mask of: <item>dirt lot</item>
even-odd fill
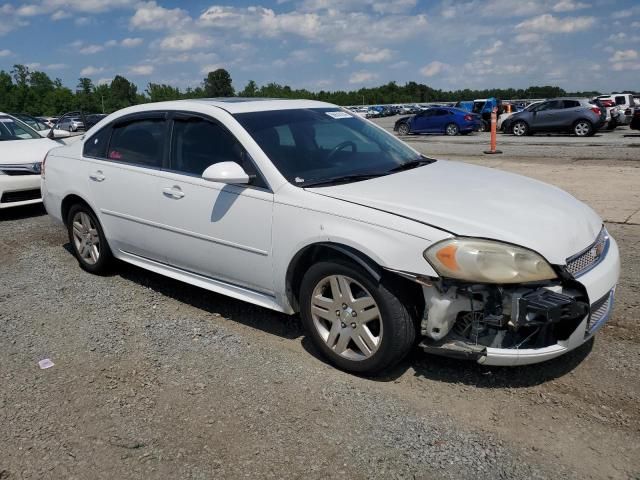
[[[360,378],[339,372],[321,361],[301,330],[298,320],[220,296],[123,264],[109,277],[94,277],[80,270],[70,252],[64,231],[49,220],[40,207],[0,212],[0,478],[293,478],[582,478],[640,479],[640,226],[640,139],[624,129],[583,140],[565,136],[499,137],[503,156],[483,156],[489,136],[485,134],[452,138],[429,136],[407,138],[420,150],[434,157],[457,159],[523,173],[560,186],[594,206],[621,247],[623,270],[614,317],[589,345],[558,359],[538,366],[511,368],[484,367],[415,352],[408,360],[379,379]],[[49,357],[56,366],[41,371],[36,362]],[[381,124],[391,127],[393,119],[382,119]]]

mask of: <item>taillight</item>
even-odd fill
[[[467,121],[472,121],[473,117],[469,114],[467,114],[464,116],[464,120]]]
[[[599,107],[592,107],[591,109],[595,114],[599,116],[601,115],[601,111]]]
[[[47,159],[48,153],[47,153],[44,158],[41,164],[40,173],[42,179],[46,178],[45,177],[45,164]]]

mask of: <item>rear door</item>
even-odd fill
[[[432,128],[434,109],[429,109],[416,114],[413,121],[412,128],[413,132],[429,132]]]
[[[158,190],[158,174],[161,170],[166,159],[167,120],[165,112],[150,112],[121,118],[112,125],[102,129],[86,141],[83,154],[90,164],[87,172],[90,192],[99,217],[112,249],[163,262],[161,233],[162,229]]]
[[[434,133],[443,133],[447,124],[452,123],[453,119],[449,111],[442,109],[433,109],[435,110],[432,117],[431,127],[430,131]]]

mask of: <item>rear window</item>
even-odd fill
[[[563,108],[567,109],[568,108],[573,108],[578,107],[580,106],[580,102],[575,100],[564,100],[563,103]]]
[[[111,127],[103,128],[91,137],[84,143],[83,152],[83,156],[98,158],[106,158],[106,154],[109,141],[111,134]]]
[[[146,167],[160,168],[162,164],[162,148],[165,129],[165,119],[141,119],[114,126],[108,150],[108,159],[130,163]]]

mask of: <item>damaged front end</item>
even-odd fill
[[[552,346],[569,338],[589,313],[588,297],[583,287],[577,282],[567,278],[541,283],[503,286],[488,284],[472,284],[440,280],[422,285],[426,305],[421,323],[421,333],[425,338],[419,345],[428,353],[481,361],[487,354],[487,349],[539,349]]]

